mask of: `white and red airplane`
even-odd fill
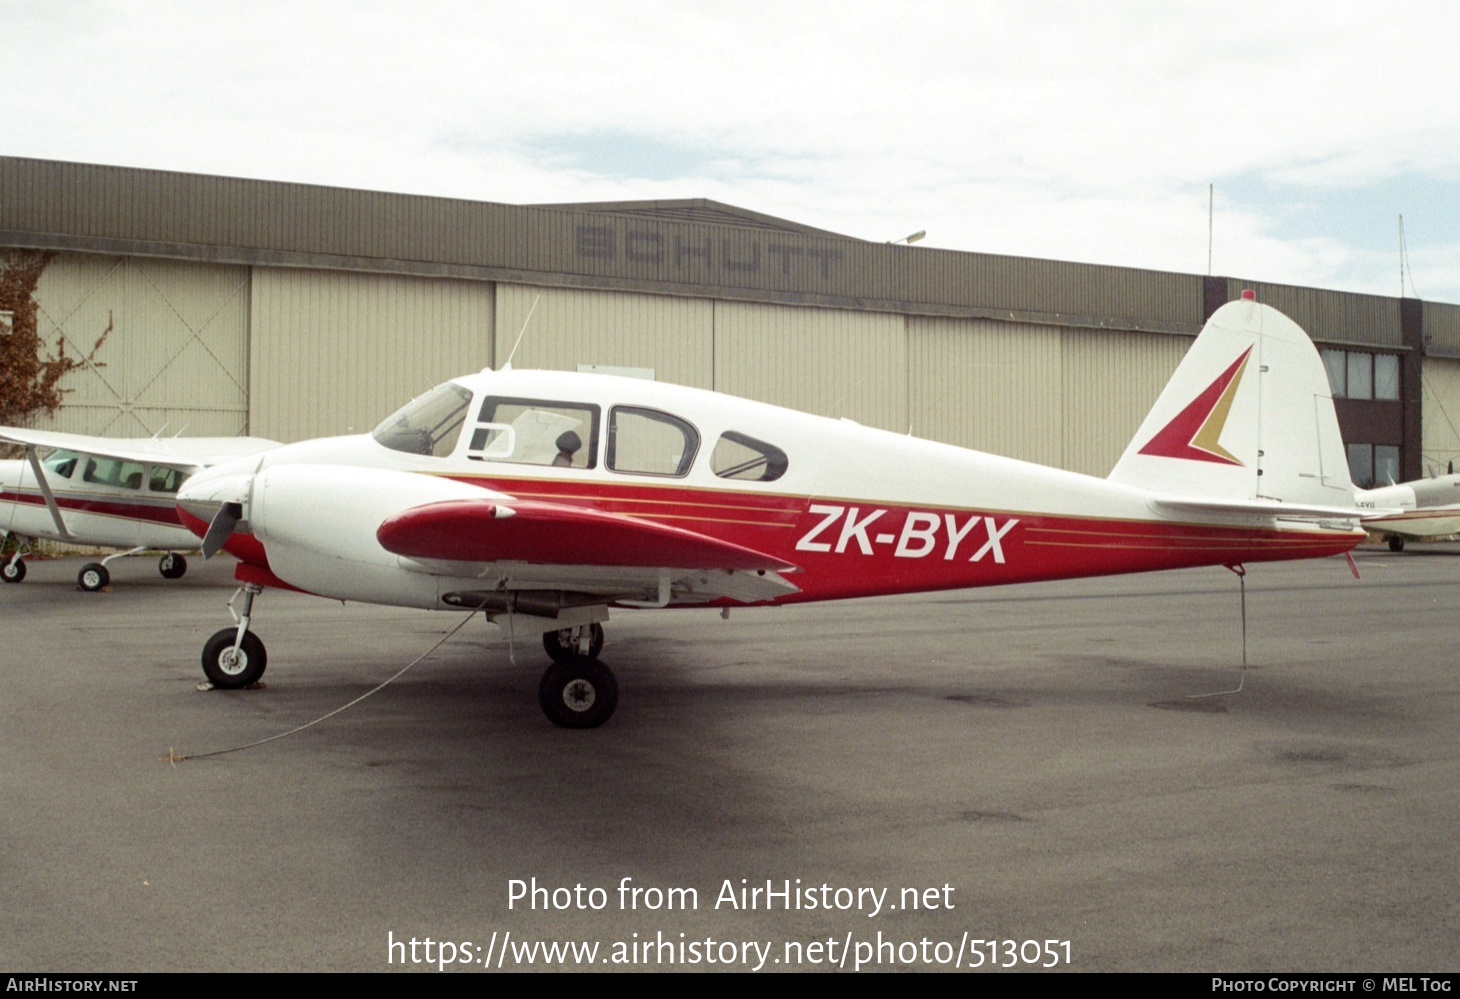
[[[1450,474],[1355,492],[1357,505],[1367,509],[1362,523],[1370,530],[1385,533],[1390,551],[1403,551],[1406,538],[1441,537],[1460,533],[1460,475]]]
[[[14,536],[20,541],[14,554],[0,563],[0,578],[10,584],[24,580],[30,542],[39,538],[87,546],[124,549],[98,562],[85,564],[78,574],[78,586],[87,591],[100,591],[110,581],[108,562],[146,550],[163,551],[158,568],[166,579],[180,578],[186,571],[186,559],[178,552],[198,550],[198,538],[179,522],[175,494],[186,477],[212,464],[278,446],[277,442],[256,438],[110,438],[0,426],[0,442],[24,447],[26,458],[0,461],[0,536]]]
[[[490,370],[451,381],[411,402],[368,435],[303,442],[209,469],[190,479],[178,494],[184,520],[202,537],[205,557],[224,547],[236,556],[244,603],[236,625],[213,634],[203,650],[203,671],[216,687],[242,687],[259,680],[266,663],[264,644],[251,632],[253,597],[265,586],[285,587],[336,599],[436,609],[479,609],[509,634],[540,632],[553,663],[540,682],[539,701],[550,720],[565,727],[597,727],[615,710],[618,682],[598,657],[610,607],[715,607],[787,603],[1343,554],[1364,538],[1324,368],[1307,335],[1280,312],[1244,299],[1215,312],[1109,477],[1102,479],[944,445],[710,392],[635,379],[545,371]]]

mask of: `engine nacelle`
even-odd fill
[[[402,559],[379,545],[375,532],[386,518],[416,506],[448,500],[506,500],[505,494],[438,476],[369,468],[307,464],[268,464],[256,474],[245,514],[255,537],[264,547],[272,572],[280,579],[303,590],[340,599],[439,608],[439,577],[420,572],[401,572]]]

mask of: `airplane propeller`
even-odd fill
[[[221,550],[233,533],[243,515],[242,504],[234,502],[226,502],[221,504],[210,523],[201,545],[203,556],[206,561]]]

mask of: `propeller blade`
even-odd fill
[[[202,542],[202,554],[206,560],[221,550],[233,533],[235,528],[242,517],[242,505],[234,502],[227,502],[222,504],[210,523]]]

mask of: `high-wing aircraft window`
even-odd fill
[[[154,492],[171,493],[176,493],[185,477],[185,473],[180,470],[161,466],[156,466],[151,469],[149,484],[149,490]]]
[[[611,413],[606,461],[609,468],[617,472],[680,477],[687,474],[699,447],[699,434],[690,424],[669,414],[653,410],[616,406]]]
[[[468,457],[472,459],[583,469],[596,467],[599,415],[598,406],[571,402],[506,398],[487,398],[478,417],[481,425],[475,429],[468,447]]]
[[[130,489],[140,489],[143,481],[144,466],[139,463],[100,457],[88,458],[83,477],[86,482],[102,485]]]
[[[407,453],[441,457],[450,455],[456,446],[471,399],[471,391],[454,383],[446,383],[417,398],[382,422],[372,434],[376,441],[387,448]]]
[[[711,468],[717,476],[729,479],[770,482],[780,478],[788,468],[788,459],[785,453],[777,447],[737,432],[727,431],[720,438],[711,456]]]
[[[69,479],[74,471],[79,457],[76,452],[67,450],[57,450],[48,455],[43,464],[48,476]]]

